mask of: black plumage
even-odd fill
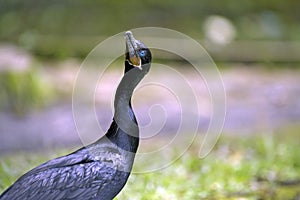
[[[89,146],[84,147],[68,155],[51,160],[33,169],[22,176],[0,196],[0,200],[34,200],[38,199],[49,200],[72,200],[108,200],[112,199],[119,193],[126,183],[131,171],[135,154],[137,150],[139,142],[139,133],[136,119],[131,106],[131,97],[134,89],[146,74],[149,70],[151,62],[151,52],[144,44],[139,41],[134,39],[131,32],[125,32],[126,45],[125,73],[118,87],[115,98],[115,112],[113,121],[105,136]]]

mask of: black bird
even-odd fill
[[[134,89],[137,85],[148,72],[151,64],[151,52],[142,42],[135,40],[131,32],[127,31],[125,34],[126,43],[125,66],[125,73],[117,89],[114,105],[115,111],[113,120],[105,136],[101,138],[94,143],[78,150],[68,155],[53,159],[33,169],[22,176],[0,196],[0,200],[83,200],[108,200],[112,199],[119,193],[126,183],[131,171],[134,159],[139,143],[139,132],[135,116],[131,106],[131,97]]]

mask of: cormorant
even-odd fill
[[[110,127],[105,135],[94,143],[80,149],[68,155],[53,159],[33,169],[22,176],[12,185],[0,195],[0,200],[84,200],[108,200],[112,199],[119,193],[126,183],[131,171],[134,159],[139,143],[139,133],[136,119],[131,106],[131,97],[134,89],[137,85],[148,72],[151,64],[151,52],[143,43],[135,39],[130,31],[125,32],[126,45],[125,64],[125,72],[116,92],[114,104],[115,110],[114,116]]]

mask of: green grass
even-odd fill
[[[21,116],[30,110],[39,108],[48,103],[52,96],[52,88],[48,85],[40,78],[40,74],[36,68],[32,67],[32,68],[25,71],[9,71],[0,72],[0,110],[10,111],[17,115]]]
[[[169,200],[182,199],[288,199],[299,199],[300,193],[300,141],[297,133],[297,129],[279,133],[274,136],[268,135],[259,135],[242,137],[230,136],[222,136],[212,152],[204,159],[198,159],[199,144],[193,144],[183,157],[167,168],[152,173],[132,174],[126,186],[116,199],[151,200],[165,199]],[[29,169],[46,160],[66,152],[61,152],[54,154],[50,153],[42,154],[19,154],[11,156],[6,156],[1,158],[0,173],[0,189],[1,191],[12,183],[16,178]],[[143,163],[135,163],[135,169],[143,170]],[[161,158],[153,158],[153,162]]]

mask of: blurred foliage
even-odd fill
[[[300,146],[298,133],[299,127],[296,128],[280,130],[279,134],[271,135],[260,134],[255,136],[228,136],[222,137],[213,150],[205,159],[198,159],[198,153],[200,144],[195,143],[184,155],[182,158],[166,168],[152,173],[132,174],[129,179],[125,187],[116,199],[141,199],[145,200],[172,199],[242,199],[298,199],[300,192]],[[46,160],[66,153],[67,152],[50,153],[47,150],[45,153],[29,154],[23,153],[7,156],[3,156],[0,161],[0,191],[7,187],[18,177],[26,171]],[[134,167],[142,171],[144,163],[135,163]],[[162,157],[153,157],[151,161],[155,162]],[[151,144],[151,147],[156,144]],[[148,148],[144,146],[141,148]]]
[[[296,0],[274,0],[271,2],[267,0],[256,1],[250,0],[239,1],[231,0],[217,1],[219,0],[180,0],[175,2],[169,0],[165,1],[153,0],[142,1],[134,0],[125,1],[117,0],[113,1],[103,0],[54,0],[50,1],[42,0],[29,0],[25,1],[19,0],[0,0],[0,41],[12,41],[40,55],[60,58],[72,55],[84,56],[94,46],[96,41],[102,41],[97,36],[108,36],[119,32],[138,27],[149,26],[159,26],[178,30],[197,38],[203,38],[203,24],[206,18],[211,15],[220,15],[230,19],[237,29],[239,39],[295,39],[299,40],[300,36],[300,27],[298,23],[300,20],[300,13],[297,11],[300,6],[300,2]],[[90,40],[82,40],[85,45],[73,44],[80,42],[80,37],[88,37]],[[73,36],[77,36],[70,40],[64,40]],[[85,49],[80,48],[83,45]]]
[[[22,116],[23,115],[30,110],[38,108],[45,104],[49,100],[50,94],[50,88],[40,79],[36,70],[34,69],[24,71],[5,71],[0,73],[0,110],[8,110],[13,112],[18,115]]]

